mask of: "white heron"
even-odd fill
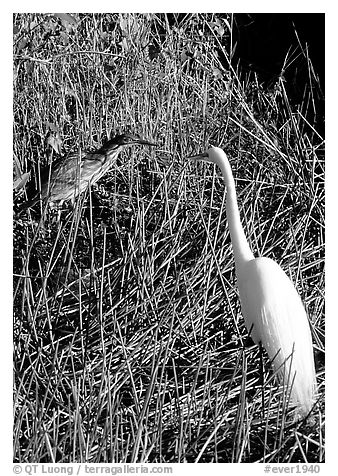
[[[312,341],[308,318],[300,297],[290,279],[277,263],[266,257],[255,258],[247,240],[241,223],[236,194],[235,184],[229,161],[223,150],[217,147],[211,147],[208,151],[192,157],[189,159],[202,160],[218,165],[221,169],[227,191],[226,208],[228,223],[235,261],[235,267],[242,311],[248,331],[256,344],[261,343],[266,350],[273,364],[274,369],[280,380],[291,387],[291,401],[297,408],[297,415],[306,416],[310,411],[314,402],[316,387],[316,381]]]

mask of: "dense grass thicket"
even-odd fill
[[[112,169],[96,186],[78,199],[73,209],[65,204],[59,221],[50,212],[42,219],[38,207],[14,219],[14,461],[25,462],[324,462],[324,141],[313,125],[321,88],[304,44],[291,50],[285,66],[294,61],[309,69],[302,104],[291,102],[282,73],[269,88],[263,88],[254,73],[243,77],[231,63],[233,45],[231,15],[198,14],[176,15],[152,14],[15,14],[14,23],[14,212],[25,199],[27,173],[38,188],[40,167],[69,150],[95,149],[107,138],[128,130],[158,143],[156,148],[133,146],[123,152]],[[226,151],[233,167],[244,228],[255,254],[275,258],[296,285],[306,307],[312,330],[318,382],[318,399],[311,420],[297,422],[273,376],[266,354],[261,365],[259,350],[248,337],[240,310],[234,271],[234,263],[225,210],[226,195],[220,171],[208,164],[191,164],[186,157],[209,147],[216,144]]]

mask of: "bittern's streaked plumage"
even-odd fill
[[[50,166],[43,168],[40,175],[41,185],[41,192],[35,192],[32,198],[22,205],[19,213],[33,206],[40,200],[46,203],[61,202],[75,199],[80,194],[86,190],[88,186],[94,184],[110,169],[118,155],[127,145],[138,144],[154,146],[157,145],[135,135],[127,134],[121,134],[106,142],[98,151],[83,153],[84,154],[74,153],[70,154],[57,160]]]

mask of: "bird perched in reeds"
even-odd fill
[[[86,190],[88,186],[96,183],[111,167],[119,154],[126,146],[136,144],[155,146],[155,144],[138,136],[129,134],[118,135],[104,143],[98,150],[92,152],[74,153],[69,154],[55,161],[50,165],[43,168],[40,174],[40,191],[35,190],[31,198],[22,205],[19,210],[19,214],[35,205],[39,200],[51,204],[56,202],[60,203],[70,200],[74,201],[77,196]]]
[[[189,158],[195,160],[203,160],[215,164],[221,169],[227,191],[226,210],[229,229],[235,261],[235,267],[242,311],[248,331],[256,344],[261,343],[267,352],[279,379],[291,389],[291,401],[297,408],[297,415],[306,416],[311,410],[314,403],[316,388],[316,378],[311,334],[307,315],[299,295],[290,279],[277,263],[266,257],[255,258],[245,236],[240,217],[236,194],[235,184],[228,158],[221,148],[212,147],[208,151]]]

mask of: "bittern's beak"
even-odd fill
[[[139,139],[135,140],[135,143],[142,144],[142,145],[157,146],[157,144],[155,143],[153,143],[149,141],[142,138],[138,138]]]

